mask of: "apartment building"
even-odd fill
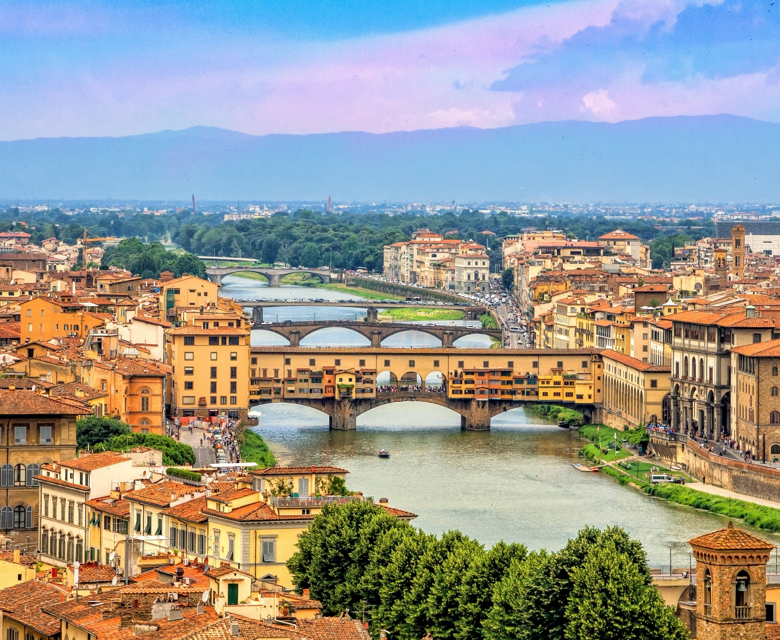
[[[5,426],[0,431],[0,447],[3,458],[0,476],[0,530],[24,546],[35,545],[36,532],[39,522],[39,482],[41,469],[44,465],[64,462],[76,456],[76,419],[80,416],[89,414],[90,409],[78,402],[69,402],[47,397],[35,391],[19,389],[15,390],[0,390],[0,412]],[[32,537],[32,542],[26,541],[25,536]]]
[[[243,317],[222,313],[216,310],[212,313],[207,312],[195,314],[188,318],[189,324],[168,331],[168,361],[172,368],[172,411],[174,415],[184,417],[197,417],[224,416],[247,419],[250,394],[249,361],[250,332]]]
[[[20,339],[22,343],[72,337],[84,338],[93,330],[104,325],[105,319],[89,311],[90,307],[85,305],[80,302],[42,296],[30,299],[20,304]]]

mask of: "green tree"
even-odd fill
[[[300,255],[300,262],[302,266],[309,268],[315,268],[320,266],[322,261],[320,249],[315,243],[311,242],[305,245]]]
[[[503,287],[508,290],[512,289],[514,282],[514,269],[511,267],[507,267],[502,273],[501,279]]]
[[[272,264],[276,261],[280,246],[279,240],[272,236],[264,238],[262,245],[260,257],[262,262]]]
[[[622,553],[612,540],[604,546],[593,546],[582,565],[573,570],[573,587],[566,612],[567,624],[565,635],[566,640],[687,640],[688,634],[686,627],[675,615],[673,609],[664,605],[662,596],[652,585],[648,584],[642,567],[637,566],[628,553]]]
[[[89,447],[93,447],[97,444],[105,441],[115,436],[130,434],[132,430],[127,424],[118,419],[107,417],[98,417],[90,416],[77,421],[77,444],[80,449],[85,449]]]
[[[139,446],[143,446],[159,450],[163,453],[163,465],[193,465],[197,461],[194,452],[189,445],[179,442],[167,436],[152,434],[131,433],[122,435],[117,435],[95,445],[95,449],[101,449],[122,452]]]
[[[382,508],[367,501],[355,501],[340,505],[326,505],[318,515],[314,517],[308,529],[299,536],[298,551],[288,560],[287,565],[297,589],[310,588],[312,597],[322,602],[325,615],[336,615],[348,609],[356,609],[361,599],[360,585],[368,560],[371,542],[385,531],[401,525],[399,520]]]

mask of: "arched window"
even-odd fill
[[[67,554],[66,558],[68,562],[74,562],[74,541],[73,537],[69,534],[67,541]]]
[[[8,487],[13,486],[13,466],[9,464],[4,464],[0,469],[0,487]]]
[[[26,468],[24,464],[18,463],[14,468],[14,486],[22,486],[26,485]]]
[[[26,510],[24,506],[19,505],[14,508],[13,519],[13,529],[21,529],[25,528],[26,522]]]
[[[680,376],[680,365],[679,361],[677,362],[675,362],[675,375],[678,379]]]
[[[42,527],[41,532],[41,537],[40,550],[43,555],[48,555],[49,547],[49,535],[47,527]]]
[[[145,388],[141,389],[141,394],[145,394],[146,395],[150,394],[150,390],[148,388]]]
[[[695,381],[697,377],[697,362],[695,358],[693,358],[692,361],[692,377]]]
[[[773,366],[772,369],[772,374],[773,376],[777,376],[778,374],[778,368],[777,366]]]
[[[702,382],[704,379],[705,371],[703,358],[702,360],[701,358],[699,361],[699,378]]]
[[[27,468],[27,485],[32,487],[39,486],[39,481],[34,477],[40,474],[40,469],[39,465],[35,463],[31,463]]]
[[[772,444],[770,449],[770,453],[773,454],[780,454],[780,445],[776,444]]]
[[[774,396],[778,396],[778,387],[775,386],[771,388],[771,395]]]
[[[13,524],[13,508],[9,506],[3,506],[0,510],[0,529],[6,530],[12,528]]]
[[[57,557],[62,558],[60,559],[65,559],[65,546],[66,542],[65,537],[61,530],[59,534],[58,545],[58,552]]]
[[[750,591],[751,587],[749,574],[743,570],[737,574],[735,582],[735,597],[734,601],[735,607],[735,619],[744,619],[750,617]]]
[[[770,413],[770,424],[780,424],[780,412],[774,411]]]
[[[145,419],[143,419],[140,421],[140,425],[145,426],[151,425],[150,424],[149,420]]]

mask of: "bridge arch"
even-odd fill
[[[280,282],[289,276],[299,274],[304,274],[315,277],[319,279],[321,283],[326,283],[330,282],[330,278],[315,270],[301,269],[295,269],[283,274],[279,274],[279,280]]]
[[[386,347],[408,347],[409,345],[402,344],[399,336],[405,333],[412,334],[412,348],[417,347],[427,348],[430,347],[441,347],[443,343],[442,339],[439,337],[433,327],[430,328],[416,325],[401,326],[385,334],[381,342],[381,346]],[[414,334],[422,334],[426,337],[417,336],[416,340]],[[413,344],[416,342],[426,343],[424,344]]]
[[[403,392],[421,392],[423,379],[421,375],[414,371],[409,371],[404,373],[399,380],[399,389]]]
[[[475,332],[462,335],[453,342],[453,346],[459,348],[491,348],[494,338],[487,334],[481,333],[475,327]],[[478,341],[483,344],[476,345],[474,344],[462,344],[469,341],[473,342]]]
[[[320,328],[300,334],[300,346],[345,346],[354,347],[370,346],[371,342],[369,337],[364,332],[352,327],[335,325]],[[329,336],[326,342],[317,344],[319,341],[316,335],[324,331],[329,331]]]
[[[377,393],[388,393],[398,389],[399,385],[399,382],[396,374],[386,369],[385,371],[379,372],[375,379],[375,384]]]
[[[446,389],[446,376],[440,371],[432,371],[426,375],[423,381],[423,387],[426,392],[444,392]]]

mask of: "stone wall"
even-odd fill
[[[695,477],[706,483],[745,495],[769,500],[780,501],[780,470],[721,457],[709,452],[692,440],[682,437],[678,439],[660,434],[651,433],[650,449],[652,453],[664,463],[679,466]]]

